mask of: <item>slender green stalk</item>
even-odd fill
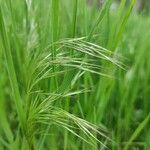
[[[78,8],[78,0],[74,0],[73,5],[73,10],[72,17],[73,15],[72,24],[72,38],[75,38],[76,32],[77,19],[77,15],[78,11],[77,12]],[[66,130],[64,134],[64,150],[67,150],[68,140],[68,131]],[[65,109],[68,111],[69,111],[70,103],[71,99],[66,99]],[[70,75],[71,77],[73,73],[74,75],[74,71],[69,72],[66,76],[67,79],[70,78]],[[73,48],[71,51],[71,56],[73,56],[74,52],[73,53]]]
[[[107,0],[102,8],[98,17],[95,23],[94,24],[94,25],[91,29],[88,35],[88,38],[87,38],[90,42],[90,40],[92,37],[94,33],[94,32],[99,25],[106,14],[106,13],[109,8],[112,1],[113,0]]]
[[[52,0],[52,42],[56,42],[58,39],[58,35],[59,29],[58,31],[59,27],[59,5],[60,1],[58,0]],[[56,58],[56,46],[54,46],[56,45],[52,46],[52,57],[54,61]],[[57,89],[58,86],[57,77],[54,77],[54,80],[52,80],[52,84],[54,84],[51,86],[54,86],[54,89]],[[53,72],[57,71],[56,70],[55,66],[53,66]]]
[[[74,38],[76,33],[77,17],[77,15],[78,11],[77,13],[78,7],[78,0],[74,0],[74,4],[73,7],[74,5],[73,10],[73,14],[72,25],[73,23],[72,28],[72,38]]]
[[[59,23],[59,5],[60,1],[58,0],[52,0],[52,42],[56,42],[58,39],[58,35],[59,29],[58,31],[59,27],[58,29]],[[55,59],[56,55],[56,47],[54,46],[52,51],[53,55],[53,59]]]
[[[141,132],[148,123],[149,123],[150,119],[150,114],[148,114],[148,115],[139,125],[130,138],[125,147],[124,150],[128,150],[130,145],[132,142],[132,141],[136,139],[136,138]]]
[[[115,40],[113,49],[115,49],[119,42],[122,37],[123,33],[125,29],[125,27],[128,21],[128,19],[130,15],[136,1],[137,0],[132,0],[128,9],[123,19],[122,23],[121,23],[119,28],[118,31],[117,35],[116,36],[116,40]]]
[[[20,95],[17,79],[15,70],[12,57],[10,44],[6,30],[6,28],[3,17],[1,5],[0,6],[0,29],[1,37],[3,42],[4,52],[7,64],[7,68],[9,76],[11,86],[13,93],[14,100],[16,107],[17,113],[22,129],[23,131],[24,129],[24,118],[25,120],[24,116],[22,100]]]

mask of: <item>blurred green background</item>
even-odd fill
[[[116,150],[150,150],[150,0],[105,0],[101,1],[93,0],[24,0],[1,0],[0,3],[0,150],[10,149],[11,150],[72,150],[103,150],[107,149]]]

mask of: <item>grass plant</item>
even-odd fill
[[[85,0],[46,0],[42,1],[38,0],[4,0],[0,2],[0,104],[0,150],[8,149],[13,150],[75,150],[79,149],[86,150],[110,149],[115,150],[124,150],[137,149],[150,150],[150,112],[149,108],[150,104],[150,64],[149,53],[150,44],[149,40],[150,34],[150,21],[148,12],[139,14],[134,8],[136,1],[121,0],[117,7],[113,8],[116,0],[105,0],[101,6],[97,5],[97,1],[93,0],[92,4]]]

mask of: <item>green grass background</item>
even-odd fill
[[[122,0],[115,9],[112,6],[113,0],[105,0],[103,6],[97,6],[96,0],[91,6],[86,0],[0,0],[0,150],[8,149],[13,150],[81,150],[102,150],[106,149],[117,150],[132,150],[137,149],[146,150],[150,150],[150,49],[150,20],[148,11],[143,10],[140,14],[134,7],[135,0],[128,1]]]

